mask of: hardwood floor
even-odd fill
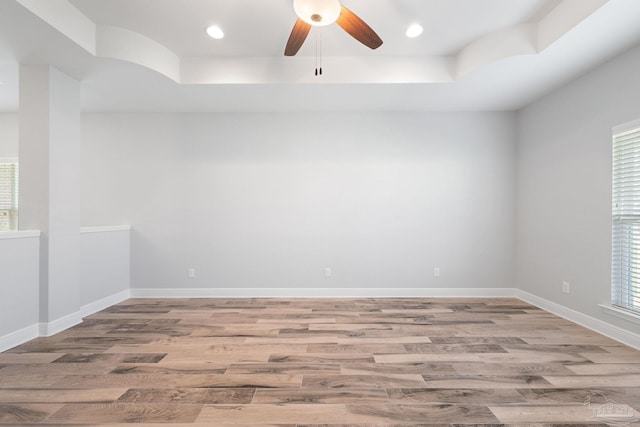
[[[0,425],[43,424],[53,425],[140,424],[170,423],[176,425],[328,426],[573,425],[640,425],[640,352],[515,299],[132,299],[86,318],[83,323],[53,337],[40,338],[0,354]]]

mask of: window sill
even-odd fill
[[[626,310],[621,309],[610,305],[600,304],[600,306],[603,312],[609,315],[640,325],[640,315],[637,315]]]
[[[81,227],[80,230],[81,233],[97,233],[108,232],[127,231],[131,231],[131,225],[123,225],[121,226],[90,226]]]

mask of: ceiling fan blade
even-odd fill
[[[373,29],[354,13],[345,7],[341,5],[341,13],[336,23],[348,33],[363,44],[371,49],[375,49],[381,46],[383,43],[382,39],[377,35]]]
[[[307,23],[300,19],[298,19],[295,24],[292,31],[287,43],[285,50],[285,56],[294,56],[299,51],[311,29],[311,25]]]

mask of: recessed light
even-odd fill
[[[220,27],[216,25],[213,25],[206,28],[206,33],[212,38],[217,39],[221,39],[224,37],[224,33]]]
[[[423,32],[423,28],[421,25],[417,24],[412,24],[406,31],[406,36],[412,38],[414,38],[420,36]]]

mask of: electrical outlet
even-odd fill
[[[332,275],[332,269],[330,267],[326,267],[325,270],[325,276],[326,278],[330,278]]]
[[[187,277],[190,278],[195,278],[195,269],[193,268],[189,268],[187,273]]]
[[[435,278],[439,278],[440,276],[440,269],[439,267],[435,267],[433,270],[433,277]]]
[[[570,283],[565,281],[563,281],[562,284],[562,292],[566,294],[570,294]]]

